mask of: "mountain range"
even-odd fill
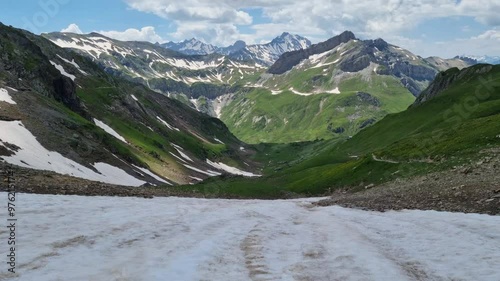
[[[271,42],[264,44],[247,45],[243,40],[236,41],[233,45],[226,47],[219,47],[202,42],[194,38],[177,43],[171,42],[161,44],[162,47],[177,51],[187,55],[207,55],[216,53],[218,54],[225,55],[231,58],[243,61],[247,60],[251,60],[267,66],[273,64],[282,54],[286,52],[308,48],[312,44],[309,40],[301,36],[285,32],[271,41]]]
[[[324,42],[312,45],[305,39],[285,33],[268,44],[247,46],[239,51],[225,55],[214,53],[207,55],[189,55],[144,42],[122,42],[96,34],[80,35],[68,33],[52,33],[42,35],[61,47],[73,49],[97,62],[108,73],[143,84],[151,89],[177,99],[198,110],[221,119],[238,138],[250,143],[267,142],[285,142],[304,141],[317,139],[346,138],[381,119],[386,115],[404,110],[433,79],[438,72],[453,67],[465,67],[471,65],[471,61],[459,59],[423,58],[381,39],[371,40],[360,40],[351,32],[347,31]],[[261,64],[263,56],[253,57],[248,50],[254,50],[252,54],[276,52],[269,69]],[[190,39],[184,46],[203,46]],[[294,113],[299,108],[302,114]]]
[[[473,65],[470,59],[423,58],[381,39],[361,40],[349,31],[307,48],[284,53],[268,68],[250,60],[243,61],[220,54],[187,55],[150,43],[117,41],[95,33],[85,35],[54,33],[38,36],[23,30],[0,25],[0,132],[0,155],[2,162],[14,165],[23,171],[23,185],[35,190],[65,187],[76,178],[108,184],[136,186],[177,194],[245,198],[285,198],[329,193],[333,189],[348,188],[355,191],[392,181],[451,170],[466,175],[473,169],[491,163],[500,144],[498,112],[499,67],[486,64]],[[91,185],[85,183],[72,188],[72,193],[85,195]],[[214,118],[200,111],[207,111],[221,118]],[[489,208],[491,200],[480,204]]]
[[[173,185],[195,183],[209,177],[229,173],[253,176],[257,168],[251,160],[246,160],[253,151],[232,135],[221,121],[201,113],[177,101],[155,92],[141,84],[115,76],[107,72],[106,63],[97,60],[106,53],[119,52],[124,54],[128,51],[117,46],[109,47],[109,42],[95,34],[89,35],[90,40],[82,37],[71,42],[77,46],[86,46],[85,57],[71,50],[59,47],[43,37],[0,24],[0,51],[2,55],[0,63],[0,123],[2,135],[0,143],[0,153],[3,161],[33,170],[43,170],[111,184],[134,186]]]

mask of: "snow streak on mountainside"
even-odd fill
[[[500,280],[500,217],[496,216],[428,211],[372,212],[336,207],[311,207],[310,202],[315,199],[286,201],[243,201],[170,198],[156,198],[149,200],[137,198],[86,197],[19,194],[19,216],[23,218],[23,230],[18,233],[23,248],[32,250],[22,252],[19,273],[8,280],[29,280],[45,281],[60,280],[249,280],[367,280],[379,281],[394,280],[407,281],[426,280]]]
[[[95,33],[87,35],[80,35],[69,33],[52,33],[43,35],[60,47],[73,49],[90,58],[104,67],[107,72],[127,78],[140,81],[151,88],[160,91],[167,92],[165,84],[157,79],[170,80],[177,84],[177,88],[185,88],[197,82],[215,84],[232,84],[256,73],[264,71],[264,66],[251,61],[243,62],[216,54],[206,56],[194,55],[187,55],[166,49],[160,46],[144,42],[124,42],[111,39]]]
[[[123,170],[106,163],[93,163],[92,166],[97,172],[71,160],[54,151],[49,151],[43,147],[29,131],[24,126],[22,122],[16,121],[9,122],[5,121],[0,121],[0,131],[2,135],[0,143],[0,147],[6,148],[11,147],[10,152],[11,156],[4,156],[0,157],[3,161],[23,167],[39,170],[46,170],[85,179],[113,184],[131,186],[139,186],[147,182],[139,180],[123,171]]]
[[[226,71],[241,72],[246,65],[230,61],[221,56],[203,57],[186,56],[149,43],[115,41],[97,34],[81,35],[69,33],[40,36],[0,24],[0,48],[5,53],[0,59],[0,158],[6,162],[32,170],[34,175],[43,174],[42,170],[105,183],[130,186],[195,183],[210,176],[233,173],[248,175],[259,172],[253,167],[255,162],[246,159],[254,151],[240,152],[239,148],[244,144],[233,136],[221,121],[202,114],[184,105],[129,79],[117,78],[122,70],[141,75],[155,71],[159,73],[161,67],[167,68],[172,72],[192,73],[202,78],[200,72],[217,71],[225,63],[233,65]],[[147,79],[147,83],[154,83],[155,78]],[[184,165],[189,157],[189,168]]]

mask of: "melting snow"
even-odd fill
[[[423,280],[500,280],[500,216],[426,211],[374,212],[336,207],[309,207],[312,199],[267,201],[263,200],[235,200],[176,198],[135,198],[91,197],[18,194],[18,205],[23,222],[17,238],[22,244],[20,259],[20,263],[28,265],[8,280],[16,281],[27,280],[47,281],[58,280],[242,280],[368,280],[377,281],[396,280],[400,281]]]
[[[173,157],[174,155],[174,157],[182,162],[187,164],[187,161],[186,161],[180,157],[171,152],[169,152]]]
[[[203,181],[203,179],[197,177],[191,176],[189,176],[190,178],[195,180],[198,181]]]
[[[243,171],[225,164],[221,162],[215,163],[217,162],[213,162],[207,159],[206,162],[211,166],[219,170],[222,170],[235,175],[240,175],[248,177],[260,177],[260,175],[258,175],[248,172]]]
[[[217,138],[215,136],[214,139],[215,141],[220,143],[223,144],[225,143],[223,142]]]
[[[0,88],[0,101],[2,101],[11,104],[17,104],[12,98],[9,94],[7,90],[2,88]]]
[[[88,75],[85,71],[81,70],[80,66],[74,61],[74,59],[71,60],[73,61],[70,61],[66,59],[59,55],[57,55],[60,59],[67,63],[72,65],[79,70],[82,74],[87,75]]]
[[[172,65],[176,67],[188,69],[193,70],[200,70],[210,68],[215,68],[219,66],[222,62],[218,61],[211,61],[207,63],[208,62],[202,61],[194,61],[182,59],[170,58],[168,58],[164,61],[168,64]]]
[[[157,119],[161,122],[171,130],[180,131],[178,128],[172,126],[158,116],[157,115]]]
[[[133,95],[131,95],[132,99],[135,99],[133,100],[138,101],[138,99]]]
[[[184,149],[181,147],[172,143],[171,144],[181,156],[183,158],[191,162],[193,162],[193,160],[188,156],[184,153],[183,152]]]
[[[97,126],[102,129],[109,134],[120,140],[125,143],[127,143],[127,142],[124,137],[123,137],[114,130],[109,126],[103,122],[98,120],[94,118],[93,120],[96,125]]]
[[[219,176],[222,174],[217,172],[216,172],[208,170],[209,171],[204,171],[197,168],[189,165],[187,164],[183,164],[183,166],[199,173],[201,173],[212,177],[215,176]]]
[[[44,148],[32,134],[24,126],[20,121],[7,122],[5,121],[0,121],[1,144],[6,143],[14,144],[20,148],[18,151],[11,151],[15,154],[11,156],[2,156],[3,160],[9,163],[28,168],[39,170],[46,170],[55,172],[61,174],[69,175],[80,178],[114,184],[130,186],[139,186],[147,182],[135,178],[121,169],[105,163],[96,163],[92,166],[99,172],[96,172],[72,160],[67,158],[56,152],[50,151]]]
[[[68,73],[64,70],[63,66],[60,65],[55,63],[56,62],[50,61],[49,61],[62,75],[67,77],[73,80],[73,82],[76,78],[77,77],[73,75]]]
[[[172,184],[155,174],[148,169],[144,168],[134,165],[132,165],[136,168],[152,177],[158,181],[165,183],[169,185],[173,185]]]

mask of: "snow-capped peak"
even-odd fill
[[[174,42],[169,42],[162,45],[163,47],[183,53],[189,55],[205,55],[214,53],[216,51],[217,47],[210,44],[207,44],[195,38],[191,38],[191,39],[176,43]]]

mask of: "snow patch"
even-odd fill
[[[189,176],[190,178],[195,180],[198,181],[203,181],[203,179],[197,177],[191,176]]]
[[[23,227],[18,238],[29,251],[23,251],[23,260],[34,262],[30,270],[21,270],[9,280],[15,281],[26,280],[48,281],[57,280],[307,280],[360,280],[384,281],[389,280],[500,280],[500,216],[426,211],[375,212],[341,208],[337,206],[321,207],[310,206],[316,199],[278,200],[236,200],[159,197],[148,200],[140,198],[94,197],[19,194],[19,209],[27,215],[23,215]],[[1,193],[2,199],[8,195]]]
[[[60,65],[52,61],[49,61],[62,75],[67,77],[71,79],[73,82],[76,78],[77,77],[73,75],[68,73],[64,70],[63,66]]]
[[[165,183],[172,186],[172,184],[155,174],[151,171],[148,169],[144,168],[134,165],[132,166],[137,169],[138,169],[143,172],[147,174],[157,180],[157,181]]]
[[[182,158],[191,162],[193,162],[193,160],[182,151],[185,150],[181,147],[172,143],[171,144],[176,150]]]
[[[123,142],[128,144],[124,137],[123,137],[114,130],[109,126],[103,122],[94,118],[93,120],[96,125],[97,126],[102,129],[109,134],[122,141]]]
[[[250,172],[243,171],[238,169],[239,168],[232,167],[221,162],[215,163],[217,162],[213,162],[207,159],[206,162],[211,166],[219,170],[222,170],[235,175],[240,175],[248,177],[259,177],[262,175],[257,175]]]
[[[74,61],[74,59],[71,60],[73,61],[70,61],[66,59],[59,55],[57,55],[60,59],[67,63],[72,65],[79,70],[82,74],[87,75],[88,75],[85,71],[81,70],[80,66]]]
[[[17,104],[12,98],[9,94],[7,90],[2,88],[0,88],[0,101],[2,101],[11,104]]]
[[[12,164],[32,169],[52,171],[57,173],[90,180],[113,184],[129,186],[139,186],[147,182],[135,178],[121,169],[106,163],[96,163],[92,166],[99,172],[97,172],[61,155],[57,152],[49,151],[42,146],[35,137],[24,126],[20,121],[14,121],[10,122],[4,121],[0,121],[1,144],[9,143],[14,144],[20,148],[18,151],[11,151],[15,154],[11,156],[2,156],[3,160]]]
[[[179,129],[173,126],[172,126],[168,123],[162,119],[158,116],[157,115],[157,119],[171,130],[180,131]]]
[[[223,142],[217,138],[215,137],[214,136],[214,140],[219,143],[222,144],[224,144],[224,142]]]
[[[216,172],[208,170],[209,171],[204,171],[197,168],[189,165],[187,164],[183,164],[183,166],[196,172],[204,174],[210,176],[210,177],[219,176],[222,174],[217,172]]]

